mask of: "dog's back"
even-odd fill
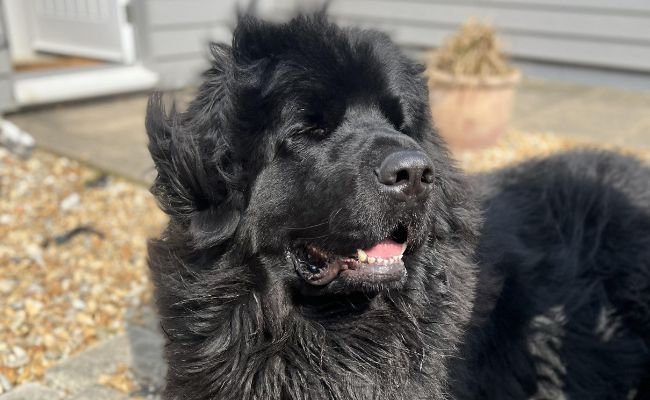
[[[468,356],[475,363],[472,372],[479,398],[497,399],[514,398],[559,399],[624,399],[639,386],[644,370],[650,366],[650,170],[635,159],[606,152],[573,152],[544,159],[536,160],[481,178],[482,182],[486,218],[479,247],[483,280],[498,281],[494,286],[478,284],[485,291],[476,303],[487,302],[492,308],[488,310],[478,310],[475,319],[482,325],[474,331],[476,341]]]

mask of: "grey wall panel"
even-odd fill
[[[648,74],[618,71],[609,69],[598,69],[575,66],[530,62],[523,61],[514,63],[527,76],[550,81],[563,82],[570,84],[577,84],[603,86],[615,87],[621,89],[635,91],[645,91],[650,92],[650,81]]]
[[[200,80],[201,73],[205,71],[209,66],[207,59],[202,57],[197,57],[187,58],[188,57],[175,60],[163,61],[158,62],[151,67],[160,74],[160,80],[158,85],[160,89],[174,89],[197,84]]]
[[[200,55],[207,54],[208,49],[208,45],[211,41],[216,42],[230,43],[232,36],[230,29],[221,25],[211,27],[191,29],[175,30],[155,31],[151,33],[150,51],[154,58],[167,58],[182,55]]]
[[[617,13],[636,14],[638,12],[650,12],[650,2],[647,0],[380,0],[384,2],[396,2],[401,4],[410,3],[431,3],[459,5],[463,4],[468,5],[503,6],[513,8],[548,9],[554,9],[558,11],[575,10],[581,10],[587,13],[607,11],[614,11]],[[290,6],[299,6],[309,2],[314,3],[323,3],[324,0],[272,0],[275,4],[283,7]],[[337,1],[354,2],[357,0],[334,0]]]
[[[208,67],[207,56],[209,42],[230,43],[237,9],[245,10],[252,0],[142,0],[137,8],[139,40],[139,48],[146,66],[159,73],[161,87],[167,89],[176,88],[197,83],[201,72]],[[272,16],[276,17],[284,15],[270,6],[274,0],[259,0],[259,10],[272,10]]]
[[[5,26],[3,26],[4,20],[2,13],[3,7],[2,0],[0,0],[0,113],[12,107],[13,105],[13,85],[10,79],[11,69],[11,62],[6,40],[4,33]]]
[[[0,79],[0,112],[12,108],[13,104],[12,95],[12,82],[7,79]]]
[[[650,2],[647,0],[560,0],[469,0],[472,2],[484,3],[507,4],[528,7],[555,7],[565,9],[582,9],[587,12],[605,10],[613,10],[619,12],[633,12],[642,11],[650,12]]]
[[[650,0],[374,0],[334,0],[328,9],[335,19],[345,24],[358,25],[387,31],[399,44],[420,49],[439,46],[464,21],[471,17],[491,21],[501,33],[507,50],[516,59],[520,60],[621,70],[650,72]],[[201,69],[196,65],[204,65],[208,41],[229,42],[236,9],[245,0],[145,0],[147,49],[154,68],[160,72],[165,87],[191,81],[190,75],[195,74]],[[282,19],[293,13],[296,9],[323,0],[272,0],[269,16]]]
[[[526,59],[548,60],[549,58],[560,61],[564,61],[570,64],[577,64],[616,69],[620,68],[629,70],[650,72],[650,45],[642,44],[582,41],[560,38],[549,38],[530,36],[514,36],[509,39],[514,52],[518,57]]]
[[[330,13],[337,20],[347,24],[379,29],[391,34],[398,43],[408,46],[423,48],[437,47],[465,21],[473,17],[493,23],[504,39],[507,51],[515,58],[555,63],[576,64],[600,68],[650,72],[650,0],[429,0],[333,0],[329,7]],[[274,0],[276,7],[286,13],[295,7],[296,0]]]
[[[167,89],[176,88],[197,82],[201,72],[207,68],[208,43],[213,41],[230,43],[232,26],[234,25],[237,7],[244,8],[249,0],[142,0],[139,15],[140,48],[146,65],[160,74],[160,87]]]
[[[8,45],[7,42],[6,38],[5,33],[6,26],[4,26],[4,17],[5,19],[3,12],[3,2],[4,1],[0,0],[0,48],[6,47]]]
[[[544,61],[552,60],[561,62],[611,68],[622,68],[641,71],[650,71],[650,45],[635,43],[626,43],[586,41],[563,37],[548,37],[529,35],[503,33],[503,40],[509,53],[515,57],[525,59],[534,59]],[[396,23],[380,23],[346,19],[340,18],[341,22],[347,25],[373,27],[389,33],[396,42],[405,46],[418,47],[430,47],[443,42],[445,38],[453,32],[453,28],[441,28],[421,26],[408,26]]]
[[[495,25],[498,29],[506,31],[532,33],[555,36],[575,36],[598,39],[619,39],[623,41],[638,41],[650,44],[650,16],[621,15],[614,13],[589,13],[582,11],[553,10],[520,8],[497,4],[461,4],[440,2],[433,2],[365,0],[333,2],[329,10],[332,15],[346,17],[408,24],[456,26],[472,17],[478,17]]]
[[[11,71],[11,64],[10,57],[8,49],[4,48],[6,49],[0,49],[0,77],[2,77],[8,75]]]
[[[189,25],[208,24],[218,22],[231,22],[236,14],[236,8],[237,0],[147,0],[149,25],[153,27],[181,25]]]

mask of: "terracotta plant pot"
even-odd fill
[[[516,86],[522,77],[519,71],[515,71],[509,75],[500,77],[480,77],[464,76],[458,77],[434,70],[429,70],[429,96],[434,124],[453,150],[474,149],[485,147],[495,143],[506,131],[511,118]]]

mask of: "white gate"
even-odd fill
[[[135,52],[133,28],[127,19],[127,7],[129,0],[28,0],[30,4],[29,14],[33,35],[33,49],[52,53],[85,57],[128,64],[135,62]]]

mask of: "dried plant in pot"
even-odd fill
[[[430,54],[427,66],[427,72],[429,79],[429,93],[433,119],[438,130],[454,150],[474,149],[488,146],[496,142],[507,129],[511,117],[516,87],[521,78],[520,72],[511,66],[503,54],[494,29],[490,26],[472,20],[464,24],[458,33],[448,39],[443,46]]]

